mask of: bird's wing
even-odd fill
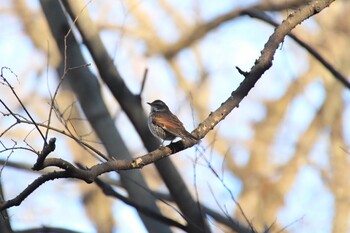
[[[152,119],[153,124],[154,124],[162,128],[172,134],[176,136],[182,136],[178,134],[180,133],[178,132],[183,132],[181,131],[185,130],[183,125],[181,121],[174,115],[167,114],[165,115],[162,113],[155,113],[153,116],[153,121]]]
[[[166,131],[175,136],[183,138],[187,138],[195,140],[199,140],[197,138],[192,135],[188,132],[187,132],[182,123],[176,116],[177,115],[170,114],[158,113],[154,113],[152,123],[162,128]]]

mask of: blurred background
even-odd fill
[[[173,162],[184,180],[194,199],[217,212],[246,224],[233,199],[239,202],[245,214],[257,230],[272,226],[272,232],[314,232],[335,233],[350,232],[350,159],[350,97],[349,90],[300,45],[287,37],[276,52],[272,66],[261,78],[249,94],[232,113],[208,133],[199,145],[171,156]],[[150,110],[146,102],[162,99],[181,120],[188,131],[192,131],[234,91],[245,78],[236,71],[236,66],[245,71],[249,71],[269,37],[274,32],[274,27],[260,19],[248,16],[244,10],[257,10],[265,13],[266,17],[278,23],[299,7],[308,4],[303,0],[220,1],[130,0],[86,0],[80,14],[88,14],[97,28],[103,43],[128,88],[135,94],[140,94],[145,113]],[[58,49],[42,10],[40,0],[0,0],[0,67],[9,67],[1,73],[11,84],[35,120],[41,123],[47,123],[52,97],[58,86],[60,78],[56,70],[64,61]],[[22,230],[47,226],[82,232],[147,232],[134,209],[117,199],[105,196],[96,185],[69,179],[60,179],[45,183],[18,206],[7,209],[13,230]],[[337,0],[328,8],[296,27],[292,33],[313,48],[337,70],[348,78],[350,71],[350,39],[349,1]],[[20,124],[8,129],[15,122],[4,107],[0,106],[1,182],[5,200],[13,198],[41,174],[30,169],[36,160],[36,155],[24,150],[7,150],[12,147],[32,147],[37,151],[42,149],[42,139],[31,124]],[[87,66],[80,69],[89,69],[97,78],[105,104],[127,148],[134,157],[148,153],[134,127],[101,78],[92,57],[76,27],[71,31],[77,39]],[[59,88],[52,126],[64,130],[70,129],[78,138],[104,153],[104,148],[81,110],[78,99],[66,84]],[[77,142],[62,134],[50,131],[57,138],[56,149],[50,156],[91,166],[99,162],[87,152]],[[151,189],[160,193],[169,194],[153,165],[148,165],[141,171]],[[0,84],[0,97],[16,114],[26,115],[8,87]],[[117,190],[126,195],[115,172],[102,176]],[[162,213],[181,222],[181,216],[171,207],[159,203]],[[209,224],[212,232],[234,232],[210,217]],[[148,70],[144,89],[140,92],[146,68]]]

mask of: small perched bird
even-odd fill
[[[150,114],[148,118],[148,126],[152,134],[157,137],[163,140],[162,146],[165,140],[173,141],[177,137],[184,139],[188,139],[198,141],[198,139],[187,131],[184,127],[182,122],[178,118],[178,117],[171,112],[168,107],[162,100],[156,100],[151,103],[146,103],[151,106],[151,110]]]

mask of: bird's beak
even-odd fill
[[[151,105],[151,103],[147,102],[148,105]]]

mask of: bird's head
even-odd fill
[[[151,103],[147,102],[151,107],[151,112],[160,112],[169,111],[169,110],[168,106],[162,101],[160,100],[156,100]]]

